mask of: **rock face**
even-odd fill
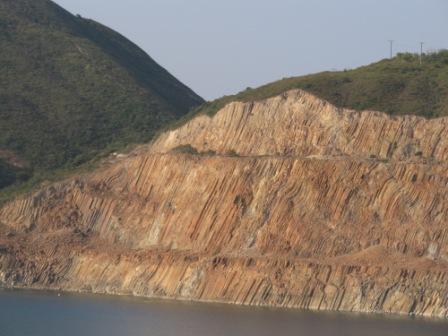
[[[114,158],[94,172],[59,183],[5,205],[0,211],[0,282],[6,287],[51,288],[257,305],[370,312],[386,312],[448,317],[448,118],[429,120],[417,117],[391,117],[379,112],[357,112],[337,108],[303,91],[291,91],[280,96],[256,103],[231,103],[213,117],[199,116],[178,129],[164,133],[154,143],[139,148],[130,154]]]

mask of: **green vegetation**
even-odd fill
[[[31,174],[26,168],[21,168],[10,164],[4,160],[0,158],[0,189],[8,186],[14,183],[18,182],[22,182],[28,180]]]
[[[93,159],[119,149],[131,143],[148,142],[161,127],[178,119],[203,102],[201,98],[177,80],[135,45],[117,33],[93,21],[72,15],[49,0],[1,0],[0,8],[0,149],[13,153],[26,163],[26,171],[18,170],[4,161],[0,161],[0,188],[10,185],[14,186],[2,191],[3,195],[52,177],[60,171],[70,171],[83,165]]]
[[[352,70],[333,72],[326,72],[300,77],[289,78],[265,85],[256,89],[249,89],[232,96],[226,96],[212,102],[206,103],[195,112],[212,115],[227,104],[233,101],[239,101],[244,102],[261,100],[281,94],[292,89],[303,89],[324,99],[339,107],[344,107],[359,110],[371,110],[382,111],[394,115],[402,115],[406,114],[423,116],[429,118],[448,116],[448,49],[435,53],[424,55],[422,66],[419,62],[419,56],[415,54],[398,54],[395,58],[385,60]]]
[[[199,152],[196,148],[189,144],[185,144],[187,145],[180,145],[176,147],[171,150],[172,153],[179,153],[196,155],[207,156],[213,156],[217,155],[216,151],[210,150],[209,150],[205,152]]]
[[[198,151],[196,148],[189,144],[185,144],[187,145],[180,145],[172,149],[171,152],[176,153],[192,154],[196,155],[200,153]]]

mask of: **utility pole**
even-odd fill
[[[393,57],[393,46],[394,40],[388,40],[390,44],[390,59],[394,58]]]
[[[420,65],[422,65],[423,49],[424,42],[420,42]]]

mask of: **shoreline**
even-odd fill
[[[43,294],[58,294],[58,297],[64,297],[62,294],[110,298],[125,298],[138,301],[156,303],[156,302],[173,304],[177,303],[192,304],[213,305],[240,308],[248,308],[263,309],[280,312],[290,312],[320,314],[338,314],[349,317],[353,317],[376,318],[393,320],[420,321],[432,323],[437,323],[448,324],[448,318],[430,315],[398,313],[392,313],[377,311],[355,311],[322,309],[307,309],[295,307],[286,307],[263,304],[249,304],[215,300],[195,299],[191,299],[179,297],[159,296],[149,296],[135,295],[127,293],[99,291],[90,291],[84,290],[41,287],[26,287],[18,286],[8,287],[0,285],[0,292],[4,291],[15,292],[25,292]]]

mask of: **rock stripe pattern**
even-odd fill
[[[200,115],[176,130],[166,132],[153,142],[125,155],[113,156],[98,170],[48,186],[35,193],[10,202],[0,209],[0,284],[5,287],[59,289],[253,305],[312,309],[411,314],[447,318],[448,311],[448,118],[429,120],[413,116],[391,117],[379,112],[359,112],[337,108],[303,91],[295,90],[261,102],[231,103],[212,117]]]

